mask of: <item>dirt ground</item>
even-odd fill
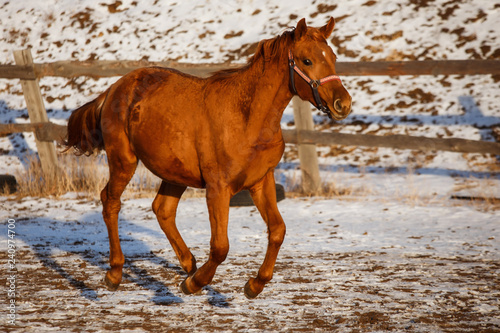
[[[71,244],[56,246],[50,242],[35,242],[17,252],[17,324],[3,326],[2,331],[19,332],[41,332],[46,331],[69,332],[128,331],[195,332],[273,332],[277,331],[362,332],[388,331],[427,332],[499,332],[500,262],[477,257],[434,257],[429,255],[396,257],[389,252],[305,253],[291,256],[283,249],[272,282],[257,299],[247,300],[243,295],[242,288],[249,274],[257,271],[260,259],[253,256],[234,255],[221,266],[211,286],[205,288],[200,295],[184,296],[178,287],[185,275],[177,264],[169,249],[140,253],[128,258],[125,268],[125,280],[117,292],[108,292],[101,283],[107,266],[107,253],[92,250],[92,244]],[[0,255],[1,263],[7,262],[7,254],[4,250]],[[49,227],[57,228],[55,222]]]

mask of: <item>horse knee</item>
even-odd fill
[[[284,240],[286,232],[286,227],[283,221],[270,229],[269,238],[269,242],[274,245],[280,247],[282,244]]]
[[[159,213],[160,215],[162,203],[161,201],[162,200],[157,197],[153,202],[152,205],[152,209],[154,213],[157,217],[158,218],[160,218]]]
[[[102,190],[100,194],[101,200],[102,203],[104,204],[107,200],[108,197],[107,192],[108,186],[106,185],[103,190]]]
[[[106,186],[101,192],[101,199],[103,207],[103,216],[105,219],[112,216],[120,211],[121,207],[121,201],[119,197],[118,198],[111,196],[108,192],[108,187]]]
[[[163,200],[158,199],[157,201],[156,198],[152,205],[152,209],[159,223],[161,228],[165,233],[168,239],[171,241],[171,236],[170,234],[172,230],[172,226],[175,226],[175,212],[172,214],[165,205]]]
[[[210,256],[213,261],[218,265],[225,261],[226,258],[229,251],[229,244],[227,243],[228,244],[216,245],[212,246]]]

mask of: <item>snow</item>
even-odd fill
[[[108,243],[99,203],[68,196],[63,201],[46,198],[25,198],[19,202],[3,197],[0,202],[7,209],[0,214],[1,220],[16,219],[18,258],[18,331],[57,331],[61,328],[73,329],[81,316],[92,323],[92,330],[128,329],[146,329],[146,324],[197,332],[233,330],[249,332],[260,331],[258,317],[270,325],[264,331],[286,331],[305,328],[329,331],[328,327],[346,331],[359,326],[362,315],[386,314],[387,318],[380,318],[364,328],[375,332],[388,325],[401,330],[409,325],[417,331],[440,332],[444,324],[437,318],[466,310],[480,317],[482,325],[500,326],[498,307],[498,260],[500,232],[497,213],[481,212],[468,205],[430,204],[409,206],[396,201],[381,202],[377,197],[334,199],[286,199],[278,205],[287,224],[287,236],[281,251],[273,280],[256,300],[247,300],[241,292],[247,278],[254,275],[263,259],[266,242],[265,226],[254,207],[231,208],[229,235],[231,249],[227,261],[221,265],[211,286],[205,288],[201,295],[185,296],[177,287],[185,276],[177,265],[177,261],[150,209],[151,199],[130,199],[124,203],[120,220],[122,246],[126,257],[125,280],[117,292],[104,290],[102,280],[107,264]],[[200,263],[208,257],[209,232],[207,210],[203,198],[181,200],[177,218],[179,229]],[[474,328],[480,323],[461,318],[456,320],[456,327]],[[40,274],[40,281],[30,281],[31,274]],[[4,231],[0,238],[3,249],[6,239]],[[435,318],[427,323],[426,317]]]
[[[74,192],[59,198],[1,197],[0,256],[7,261],[7,219],[16,218],[18,286],[18,320],[12,331],[109,331],[177,330],[194,332],[221,331],[259,332],[264,331],[409,331],[423,332],[500,330],[499,214],[493,198],[500,198],[499,156],[354,147],[331,146],[318,148],[322,182],[343,194],[325,198],[288,197],[278,205],[287,225],[287,236],[281,250],[273,280],[256,300],[245,299],[241,287],[258,269],[266,250],[266,229],[254,207],[230,209],[230,253],[227,261],[220,267],[211,286],[204,289],[201,295],[185,296],[177,288],[185,277],[151,210],[151,198],[125,198],[120,218],[122,245],[127,259],[124,282],[116,293],[105,290],[101,280],[108,266],[108,241],[99,203]],[[340,61],[414,60],[436,59],[500,59],[500,6],[493,1],[417,1],[413,0],[383,1],[354,0],[341,3],[296,0],[204,1],[124,1],[25,0],[0,3],[0,57],[2,64],[13,64],[12,50],[30,47],[37,63],[65,60],[174,60],[191,63],[245,62],[256,42],[276,36],[305,16],[312,26],[321,26],[333,15],[337,23],[330,42]],[[500,135],[499,78],[491,75],[472,76],[368,77],[343,77],[343,82],[353,97],[353,113],[344,121],[333,123],[314,110],[313,114],[317,130],[380,135],[405,134],[420,136],[497,141]],[[94,98],[118,78],[92,79],[82,77],[73,79],[47,77],[39,80],[50,121],[64,125],[72,110]],[[200,263],[207,259],[210,235],[204,199],[192,198],[181,201],[178,213],[178,227]],[[36,151],[33,134],[23,133],[0,137],[0,173],[19,174],[25,167],[23,157]],[[0,123],[22,123],[29,122],[19,80],[0,80]],[[300,176],[296,147],[288,145],[275,177],[289,191],[298,185]],[[286,108],[281,127],[294,129],[292,106]],[[483,197],[485,201],[452,200],[451,196]]]

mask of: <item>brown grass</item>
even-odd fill
[[[71,192],[77,193],[79,197],[94,200],[100,200],[100,193],[106,185],[109,178],[109,171],[105,154],[86,156],[75,156],[70,153],[58,155],[58,167],[55,177],[44,177],[40,162],[36,156],[29,156],[25,158],[24,163],[27,167],[15,174],[18,185],[17,192],[12,194],[18,197],[53,197],[57,198]],[[135,173],[122,196],[125,199],[129,198],[148,197],[154,198],[158,190],[161,180],[150,172],[143,164],[139,163]],[[188,188],[182,197],[205,197],[204,190]],[[0,192],[4,194],[10,194],[7,185]]]
[[[302,183],[300,173],[294,173],[292,177],[287,180],[287,186],[288,190],[286,196],[291,198],[298,197],[311,197],[313,196],[327,198],[342,198],[344,199],[356,197],[364,197],[372,193],[373,191],[369,186],[358,186],[347,183],[342,177],[342,172],[330,175],[322,180],[319,190],[315,193],[305,193],[302,189]],[[360,177],[364,176],[365,171],[362,168]]]
[[[109,173],[105,155],[101,154],[96,156],[85,157],[85,156],[78,157],[71,154],[62,154],[58,156],[59,167],[54,177],[44,177],[40,163],[36,156],[30,156],[25,159],[26,168],[16,173],[15,176],[18,183],[18,188],[16,195],[22,197],[32,196],[35,197],[47,197],[45,196],[59,197],[69,192],[74,192],[78,193],[80,197],[84,197],[90,199],[100,199],[100,192],[105,186],[109,177]],[[158,178],[150,173],[144,166],[140,165],[137,169],[136,173],[125,191],[124,197],[134,196],[154,196],[156,192],[160,182]]]
[[[494,180],[486,178],[481,178],[471,177],[456,183],[453,189],[454,194],[450,197],[456,200],[458,206],[462,203],[469,203],[477,209],[487,211],[496,210],[500,210],[500,199],[498,196],[498,191],[496,187],[496,183]]]
[[[79,197],[94,200],[100,200],[100,193],[108,181],[109,173],[105,154],[93,155],[88,157],[82,156],[78,157],[68,153],[59,155],[59,169],[55,177],[44,177],[39,160],[36,156],[30,156],[25,159],[26,168],[15,174],[18,185],[17,193],[12,194],[19,198],[26,197],[52,197],[57,198],[71,192],[77,193]],[[409,205],[444,204],[449,198],[425,195],[417,188],[412,172],[410,170],[406,190],[389,197],[385,197],[369,186],[370,182],[356,182],[356,185],[351,184],[342,177],[342,173],[335,173],[323,179],[320,190],[313,194],[306,194],[302,191],[300,173],[294,173],[292,177],[287,179],[287,198],[310,197],[333,198],[347,200],[361,200],[369,196],[377,196],[382,200],[397,200]],[[450,197],[455,200],[451,204],[470,204],[479,210],[500,210],[500,200],[495,197],[494,184],[491,180],[470,178],[461,183],[456,185],[454,189],[455,194],[465,189],[474,189],[473,194],[468,197]],[[135,174],[121,198],[126,199],[130,198],[147,197],[153,198],[156,194],[161,181],[140,163]],[[188,188],[182,198],[199,197],[204,197],[206,191]],[[7,185],[0,192],[4,194],[10,194]],[[365,177],[365,172],[362,168],[359,177]]]

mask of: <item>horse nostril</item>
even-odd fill
[[[335,100],[334,104],[334,108],[337,112],[341,112],[342,110],[341,100],[340,99],[336,99],[338,100]]]

